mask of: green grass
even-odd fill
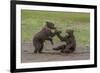
[[[45,24],[46,21],[50,21],[54,23],[55,24],[57,28],[63,32],[62,35],[64,36],[66,28],[67,29],[74,29],[75,33],[74,32],[76,39],[77,43],[84,45],[88,45],[89,47],[90,37],[90,14],[88,13],[84,13],[68,12],[58,12],[42,11],[38,11],[26,10],[22,10],[21,13],[21,17],[22,33],[22,41],[27,41],[32,40],[33,36],[39,31],[40,31]],[[58,42],[58,38],[56,37],[54,37],[54,42]]]

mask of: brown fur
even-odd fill
[[[50,22],[46,22],[46,26],[39,32],[34,36],[33,40],[33,44],[35,48],[34,53],[41,53],[43,49],[45,40],[49,40],[51,43],[52,45],[53,43],[52,38],[56,33],[55,31],[54,33],[50,30],[56,29],[54,26],[54,24]]]
[[[65,32],[69,34],[67,35],[64,37],[63,37],[59,34],[57,34],[58,38],[62,41],[66,42],[66,45],[62,45],[55,48],[53,49],[56,50],[61,50],[62,53],[71,53],[75,51],[76,47],[76,42],[75,37],[73,33],[75,31],[71,30],[68,30]]]

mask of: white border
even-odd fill
[[[92,9],[76,8],[62,7],[58,7],[44,6],[39,6],[31,5],[33,6],[29,5],[16,5],[16,67],[17,69],[26,68],[31,68],[46,67],[60,66],[64,66],[79,65],[94,64],[94,10]],[[20,38],[21,34],[21,9],[38,10],[54,11],[58,11],[69,12],[81,12],[90,13],[90,42],[91,40],[90,45],[90,49],[91,47],[90,52],[90,60],[86,60],[72,61],[65,61],[51,62],[46,62],[32,63],[21,63],[21,36]]]

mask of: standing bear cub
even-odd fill
[[[75,37],[73,33],[75,31],[68,29],[70,30],[66,30],[66,33],[69,35],[65,35],[63,38],[59,33],[57,35],[60,40],[65,42],[67,44],[59,46],[55,48],[52,49],[56,50],[60,50],[62,54],[63,53],[71,53],[75,51],[76,47],[76,42]]]
[[[53,23],[49,22],[46,22],[46,24],[44,28],[34,36],[33,41],[33,45],[35,48],[34,53],[42,53],[42,52],[44,45],[45,40],[47,40],[51,42],[51,44],[53,44],[52,37],[56,35],[56,33],[58,34],[58,32],[53,31],[55,32],[50,31],[53,30],[57,29],[56,28]]]

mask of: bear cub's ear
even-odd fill
[[[46,20],[46,24],[49,24],[48,20],[47,22]]]
[[[48,27],[53,26],[55,25],[51,22],[46,21],[46,24]]]

